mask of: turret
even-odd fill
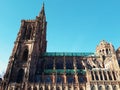
[[[118,69],[118,65],[115,51],[114,46],[110,43],[109,43],[104,40],[100,42],[100,43],[96,48],[96,55],[99,56],[101,61],[102,61],[104,68],[109,69],[115,69],[113,70]],[[113,64],[114,64],[114,65],[113,66]]]
[[[96,53],[97,55],[108,56],[112,54],[115,54],[114,46],[110,43],[109,43],[104,40],[100,42],[100,43],[96,48]]]

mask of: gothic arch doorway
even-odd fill
[[[25,70],[21,69],[18,71],[17,78],[16,82],[19,83],[23,82],[24,71]]]

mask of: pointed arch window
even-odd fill
[[[103,73],[104,75],[104,79],[107,80],[107,76],[105,70]]]
[[[96,80],[99,80],[98,74],[96,70],[95,72],[95,76]]]
[[[25,39],[26,37],[26,29],[28,28],[24,27],[24,29],[22,31],[22,37],[20,38]]]
[[[53,69],[54,65],[54,61],[51,59],[45,61],[45,66],[44,64],[45,68],[46,69]]]
[[[79,76],[78,79],[79,83],[83,83],[87,81],[86,78],[87,77]]]
[[[62,83],[63,82],[63,78],[59,76],[57,76],[57,83]]]
[[[26,35],[26,40],[29,40],[31,36],[32,29],[31,28],[27,30]]]
[[[112,72],[113,74],[114,80],[116,80],[116,76],[114,71]]]
[[[100,80],[103,80],[102,71],[99,71],[100,76]]]
[[[108,74],[109,80],[112,80],[112,77],[109,71],[107,72]]]
[[[67,78],[68,83],[74,83],[74,78],[69,76]]]
[[[64,69],[64,61],[60,59],[56,59],[58,60],[55,60],[56,69]]]
[[[50,77],[49,76],[45,78],[45,83],[51,83],[51,81],[52,81]]]
[[[108,49],[106,49],[106,53],[108,56]]]
[[[73,60],[71,60],[67,59],[66,62],[66,69],[74,69],[73,62]]]
[[[94,80],[94,78],[93,71],[91,71],[92,80]]]
[[[29,25],[29,27],[25,27],[22,34],[22,39],[28,40],[31,39],[32,33],[32,29]]]
[[[27,61],[28,59],[28,49],[25,49],[23,53],[22,59],[23,61]]]
[[[102,57],[104,61],[106,59],[107,58],[103,55]]]
[[[18,72],[17,77],[17,81],[15,82],[19,83],[23,82],[24,70],[22,69],[21,68]]]

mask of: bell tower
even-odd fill
[[[21,26],[17,36],[17,38],[14,44],[14,47],[11,55],[9,59],[9,63],[5,74],[4,77],[4,87],[9,86],[10,83],[15,83],[23,85],[23,83],[32,82],[34,81],[35,71],[36,69],[36,65],[40,56],[46,52],[47,43],[46,38],[46,28],[47,24],[46,19],[44,8],[44,4],[43,4],[42,8],[38,16],[36,16],[36,19],[32,20],[22,20],[21,22]],[[5,87],[4,90],[6,90]]]

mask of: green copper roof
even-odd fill
[[[48,52],[44,53],[44,56],[95,56],[95,53],[89,52]]]
[[[45,68],[44,73],[49,74],[55,73],[64,74],[62,73],[74,74],[75,72],[75,70],[73,69],[65,69],[67,70],[62,69],[58,69],[54,70],[50,69],[46,69]],[[84,76],[86,72],[84,69],[77,69],[76,72],[78,73],[82,73]]]

